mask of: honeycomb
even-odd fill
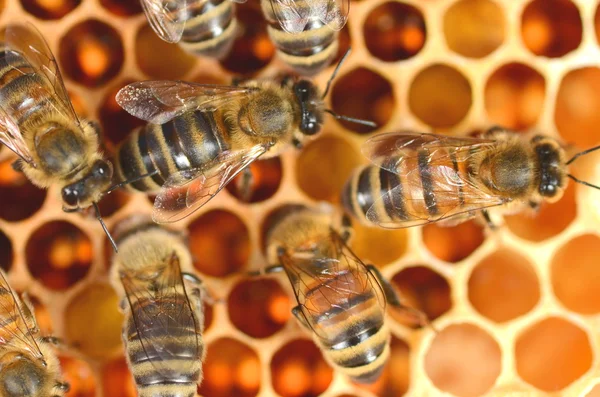
[[[190,218],[174,226],[188,231],[196,269],[218,301],[207,307],[205,379],[198,391],[203,396],[363,397],[382,396],[539,396],[600,396],[599,370],[600,282],[600,192],[571,184],[560,202],[544,206],[536,217],[524,214],[507,217],[505,227],[491,233],[472,221],[449,229],[433,225],[405,230],[380,230],[357,226],[352,245],[359,257],[376,265],[400,289],[406,301],[428,314],[436,328],[410,329],[392,309],[387,312],[393,336],[391,358],[381,379],[372,385],[355,385],[328,367],[316,346],[290,315],[293,295],[286,277],[248,278],[244,273],[264,266],[264,225],[276,208],[292,203],[337,202],[340,189],[353,168],[363,163],[359,145],[375,132],[371,128],[328,120],[321,135],[302,150],[252,164],[257,186],[250,204],[239,201],[235,183]],[[352,50],[327,101],[337,113],[375,120],[381,132],[405,128],[464,136],[497,123],[521,131],[538,130],[581,149],[600,143],[600,7],[593,0],[352,0],[350,20],[341,33],[340,55],[351,44]],[[122,320],[116,296],[107,281],[110,247],[94,216],[62,213],[57,187],[41,192],[9,167],[14,155],[0,147],[0,262],[17,291],[27,290],[33,298],[42,330],[66,341],[60,356],[65,376],[72,386],[69,397],[136,396],[124,358],[120,335]],[[113,95],[126,83],[142,79],[182,79],[206,83],[228,83],[234,74],[269,78],[285,67],[275,56],[256,0],[237,6],[242,28],[231,55],[221,61],[196,58],[157,38],[147,24],[137,0],[3,0],[0,22],[32,20],[46,37],[59,62],[76,109],[81,116],[99,120],[104,128],[104,147],[108,153],[140,122],[119,109]],[[102,200],[101,209],[109,228],[133,213],[151,211],[151,202],[146,196],[117,192]],[[600,155],[590,155],[575,163],[573,174],[594,184],[600,181]],[[323,88],[331,72],[331,67],[315,78]]]

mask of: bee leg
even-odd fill
[[[490,229],[491,230],[496,230],[497,228],[497,227],[493,222],[491,219],[489,212],[485,209],[481,210],[481,212],[482,215],[484,220]]]
[[[294,138],[293,137],[292,144],[296,149],[301,150],[303,147],[303,145],[298,139]]]
[[[541,205],[541,203],[539,202],[531,201],[528,203],[530,208],[536,213],[539,212]]]
[[[21,173],[23,172],[23,161],[20,159],[16,159],[11,165],[14,171]]]
[[[248,272],[248,275],[253,277],[267,274],[276,273],[283,271],[284,271],[284,267],[280,264],[276,264],[274,265],[270,265],[268,266],[254,271]]]
[[[39,339],[45,343],[51,344],[51,345],[59,347],[64,346],[64,344],[63,340],[57,337],[51,336],[45,336]]]
[[[307,320],[304,315],[300,306],[301,305],[298,305],[293,308],[292,309],[292,313],[295,317],[302,325],[304,327],[309,330],[311,329],[310,325],[308,324]]]
[[[30,321],[34,324],[34,328],[29,330],[33,333],[39,332],[39,328],[34,314],[35,313],[34,306],[30,299],[28,294],[24,291],[21,295],[21,300],[24,305],[22,309],[24,315],[26,319]]]
[[[55,384],[55,387],[62,392],[66,393],[70,390],[70,386],[69,383],[60,381]]]
[[[237,191],[240,193],[240,197],[242,201],[246,202],[250,201],[254,192],[254,178],[251,170],[248,166],[242,170],[241,177],[236,184]]]
[[[215,297],[206,287],[202,280],[192,273],[183,272],[182,274],[183,280],[193,284],[193,286],[191,289],[192,294],[196,295],[200,302],[205,302],[212,306],[218,303],[222,303],[225,301],[221,298]]]
[[[339,235],[344,243],[347,244],[352,236],[353,231],[352,227],[351,218],[346,214],[345,213],[342,217],[340,231]]]

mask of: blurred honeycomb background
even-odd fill
[[[352,168],[364,162],[359,145],[375,131],[359,126],[328,120],[323,133],[302,151],[252,165],[258,186],[250,205],[240,202],[233,184],[199,212],[174,227],[189,230],[196,270],[220,302],[207,308],[205,379],[198,393],[204,396],[362,397],[383,396],[538,396],[600,396],[600,192],[571,184],[560,202],[543,207],[538,216],[507,216],[506,227],[489,234],[472,221],[450,229],[432,226],[395,231],[358,228],[352,246],[360,257],[379,266],[413,305],[428,313],[438,331],[409,329],[389,310],[389,321],[393,334],[392,357],[382,378],[372,386],[357,386],[329,368],[310,338],[289,315],[293,297],[286,277],[247,278],[242,273],[264,266],[263,226],[277,208],[292,203],[337,202],[337,195]],[[465,136],[496,123],[521,131],[538,130],[581,149],[600,143],[600,10],[597,0],[353,0],[348,24],[341,33],[341,54],[350,44],[353,48],[327,101],[336,112],[377,121],[380,132],[406,128]],[[12,152],[0,148],[0,262],[16,289],[32,294],[43,331],[61,337],[67,343],[60,360],[72,389],[68,397],[130,397],[136,394],[122,354],[118,300],[107,281],[110,249],[94,216],[62,213],[58,190],[40,191],[11,169]],[[228,83],[235,73],[260,78],[274,75],[284,67],[274,56],[257,0],[237,7],[243,29],[230,56],[221,62],[196,58],[158,39],[148,26],[137,0],[2,0],[0,23],[30,20],[44,33],[59,62],[76,109],[82,117],[100,120],[105,133],[104,146],[108,153],[140,122],[124,113],[113,100],[117,90],[130,81],[145,79],[183,79],[206,83]],[[149,198],[117,191],[104,199],[100,205],[109,228],[130,214],[152,209]],[[573,174],[600,184],[600,155],[590,155],[578,161]],[[315,79],[323,88],[332,66]]]

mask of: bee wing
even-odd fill
[[[163,124],[180,115],[195,110],[212,111],[234,99],[246,96],[258,88],[251,87],[210,85],[179,81],[158,80],[154,81],[143,81],[130,84],[121,89],[116,96],[116,100],[121,107],[129,113],[138,118],[156,124]]]
[[[442,135],[413,133],[414,132],[404,132],[380,134],[368,140],[362,147],[363,154],[379,167],[399,176],[401,183],[389,190],[384,189],[381,195],[366,212],[367,220],[387,228],[401,228],[421,225],[454,217],[470,218],[479,210],[503,204],[505,200],[486,191],[481,184],[467,176],[468,172],[458,172],[452,165],[467,164],[472,157],[494,148],[495,140],[466,137],[451,137]],[[414,208],[427,208],[423,193],[419,167],[402,166],[403,163],[418,164],[421,156],[424,156],[430,173],[431,190],[440,209],[439,214],[422,217],[422,212]],[[388,208],[394,216],[391,221],[380,220],[377,208]],[[457,200],[457,189],[460,189],[460,196]],[[394,197],[404,198],[394,201]]]
[[[184,12],[187,6],[186,0],[141,0],[142,7],[152,28],[159,37],[163,40],[172,43],[180,42],[185,26],[185,21],[180,20],[179,15]]]
[[[43,84],[41,81],[36,88],[41,92],[47,91],[48,97],[58,99],[55,101],[49,101],[50,105],[55,105],[55,109],[78,125],[80,124],[78,117],[73,107],[64,84],[57,62],[47,43],[39,31],[31,23],[24,24],[9,24],[6,29],[4,35],[4,40],[8,49],[18,52],[27,60],[37,75],[43,77]],[[25,75],[31,73],[26,67],[23,71],[22,61],[17,57],[8,55],[5,59],[11,69]],[[8,114],[12,114],[16,109],[5,108],[4,109]],[[36,97],[45,97],[41,94],[36,94]]]
[[[338,31],[342,29],[346,23],[348,17],[350,6],[350,0],[307,0],[310,5],[310,19],[318,19],[332,29]]]
[[[143,352],[146,360],[140,357],[140,361],[149,361],[161,376],[163,381],[168,380],[176,381],[194,365],[194,360],[182,360],[182,358],[193,357],[198,359],[202,356],[201,347],[201,330],[192,305],[188,297],[183,281],[178,257],[174,254],[165,259],[164,268],[155,278],[141,280],[125,272],[120,273],[121,279],[130,307],[137,336],[142,346]],[[176,336],[182,343],[172,343]],[[176,368],[173,367],[173,360],[177,360],[178,364]]]
[[[265,145],[257,145],[248,150],[224,152],[205,167],[181,171],[172,175],[166,180],[154,202],[153,220],[158,223],[170,223],[178,221],[190,215],[209,201],[240,172],[268,150],[269,146]]]
[[[0,142],[2,143],[12,151],[18,155],[22,160],[34,166],[35,166],[33,159],[16,122],[13,117],[0,106]]]
[[[28,322],[24,315],[23,304],[9,284],[7,280],[4,272],[0,270],[0,323],[4,325],[0,329],[0,347],[12,346],[21,349],[25,348],[35,357],[40,359],[44,357],[33,335],[36,327],[35,320]]]
[[[269,0],[274,14],[282,29],[286,32],[295,34],[302,32],[310,20],[312,10],[307,0]]]

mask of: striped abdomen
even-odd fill
[[[235,7],[232,1],[228,0],[188,0],[188,4],[186,10],[188,14],[180,44],[186,51],[199,55],[213,57],[219,59],[225,57],[230,51],[234,41],[237,28],[237,21],[235,15]]]
[[[173,172],[200,167],[206,164],[227,148],[227,144],[223,140],[221,131],[222,127],[215,119],[215,113],[189,112],[161,125],[148,124],[142,128],[134,131],[129,136],[119,147],[114,157],[115,169],[115,174],[119,181],[131,180],[145,174],[151,173],[158,170],[158,174],[127,185],[133,189],[145,192],[156,192]]]
[[[127,354],[132,372],[140,397],[193,397],[202,378],[202,371],[201,362],[203,355],[203,345],[201,337],[197,332],[198,323],[177,324],[177,319],[181,317],[181,306],[189,304],[183,295],[162,296],[159,306],[155,302],[148,304],[142,300],[131,302],[132,314],[127,320],[123,336],[125,341]],[[144,324],[145,328],[142,336],[137,330],[133,317],[140,311],[144,311],[145,318],[160,318],[156,324]],[[171,323],[165,326],[167,317]]]

